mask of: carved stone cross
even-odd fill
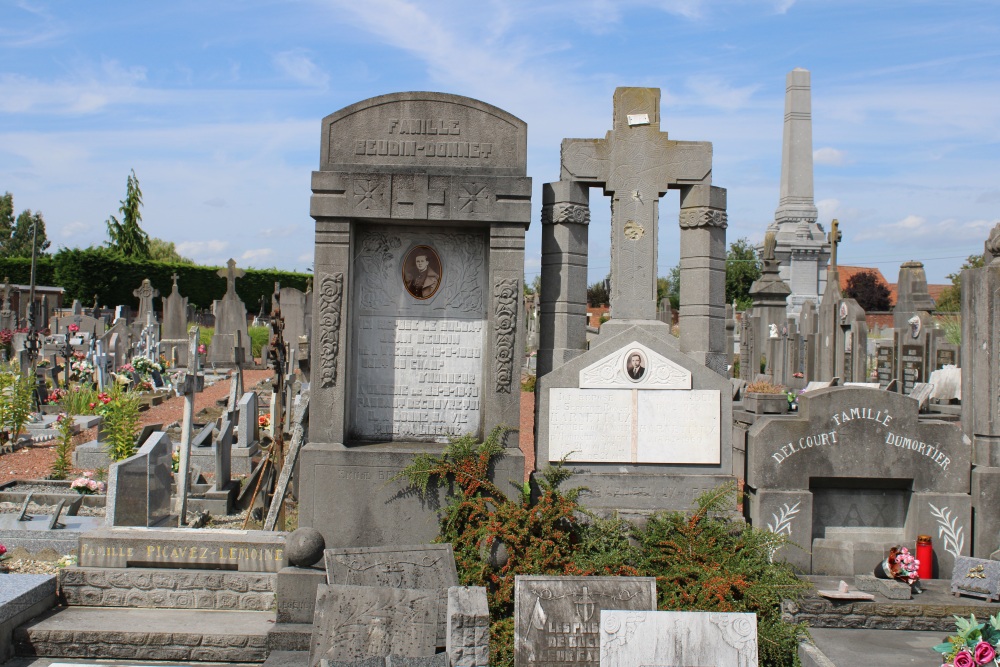
[[[153,310],[153,299],[159,296],[159,291],[153,288],[149,279],[144,279],[140,287],[133,291],[133,295],[139,298],[138,320],[142,321],[146,318],[147,314]]]
[[[837,252],[839,243],[842,239],[842,233],[839,229],[839,223],[837,219],[833,219],[831,225],[831,230],[828,239],[831,244],[831,267],[835,270],[837,267]]]
[[[230,258],[227,263],[227,269],[220,269],[217,273],[219,276],[227,280],[227,289],[226,296],[235,295],[235,279],[244,277],[245,273],[242,269],[236,268],[236,263],[234,259]]]
[[[179,276],[176,272],[171,275],[172,283],[172,292],[178,292],[178,282]]]
[[[660,91],[654,88],[617,88],[614,97],[613,129],[602,139],[565,139],[562,144],[562,180],[603,187],[605,194],[612,197],[611,296],[611,313],[614,318],[654,320],[656,316],[656,296],[658,217],[658,199],[668,188],[694,184],[710,183],[712,148],[709,142],[686,142],[669,140],[666,132],[661,132],[659,111]]]

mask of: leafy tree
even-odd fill
[[[106,222],[109,239],[108,246],[118,253],[126,257],[140,259],[150,259],[150,241],[149,236],[139,225],[141,218],[142,195],[137,178],[133,169],[128,177],[126,196],[120,203],[119,211],[122,216],[121,222],[112,214]]]
[[[608,287],[610,279],[610,272],[606,279],[591,284],[587,289],[587,303],[592,306],[610,305],[610,292]]]
[[[13,195],[7,191],[0,199],[0,254],[7,257],[31,257],[32,253],[33,232],[32,225],[38,224],[37,243],[37,254],[42,257],[51,244],[46,235],[44,220],[40,211],[34,213],[29,209],[22,211],[15,220],[14,215]]]
[[[680,266],[673,266],[666,277],[661,276],[657,278],[657,306],[662,299],[667,298],[670,300],[671,307],[675,310],[679,309],[680,271]]]
[[[942,312],[959,312],[961,309],[961,271],[968,269],[982,268],[985,265],[983,255],[970,255],[957,272],[948,275],[947,278],[951,280],[952,286],[944,290],[939,297],[936,304],[937,311]]]
[[[887,286],[882,282],[874,271],[868,270],[856,273],[849,278],[843,293],[844,297],[855,299],[864,310],[870,312],[883,312],[891,309],[890,292]]]
[[[170,263],[193,265],[196,263],[192,260],[181,256],[177,251],[174,243],[154,237],[149,238],[149,259],[156,261]]]
[[[735,302],[739,310],[745,310],[753,304],[749,292],[752,285],[761,275],[761,265],[755,249],[748,239],[744,237],[735,241],[730,245],[726,261],[726,302],[731,303]]]

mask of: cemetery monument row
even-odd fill
[[[420,452],[440,453],[450,438],[467,434],[483,439],[494,427],[519,425],[519,367],[524,344],[519,309],[522,293],[525,231],[529,223],[531,181],[526,176],[526,124],[505,111],[479,101],[454,95],[410,92],[393,94],[362,101],[326,117],[322,122],[320,170],[312,173],[311,214],[316,221],[315,284],[311,345],[312,379],[309,442],[302,450],[301,522],[321,531],[329,547],[427,543],[438,533],[433,507],[407,491],[405,482],[390,480]],[[524,481],[523,459],[514,436],[495,473],[504,490]]]
[[[697,496],[726,482],[732,469],[731,430],[732,403],[727,371],[724,289],[726,190],[711,185],[712,144],[672,140],[660,129],[659,89],[618,87],[614,96],[613,130],[603,139],[567,139],[562,142],[562,180],[544,186],[541,311],[542,328],[538,357],[535,449],[539,467],[566,457],[575,473],[573,482],[586,488],[581,501],[594,510],[639,515],[662,509],[687,510]],[[589,348],[579,316],[586,308],[587,231],[590,187],[600,187],[612,197],[611,316]],[[681,339],[670,336],[668,325],[656,319],[656,260],[660,195],[670,189],[680,189]]]

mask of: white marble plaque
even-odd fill
[[[636,390],[552,388],[549,395],[549,461],[557,461],[566,456],[567,461],[616,463],[718,464],[721,460],[721,393],[717,390],[656,391]]]
[[[579,378],[579,388],[689,389],[692,385],[691,372],[644,345],[637,342],[632,342],[580,371]]]
[[[675,392],[638,391],[637,462],[648,463],[720,464],[721,460],[720,414],[721,406],[721,396],[719,390],[691,390]]]
[[[683,667],[756,667],[758,663],[758,648],[756,614],[750,613],[686,612],[664,611],[623,611],[601,610],[600,667],[633,667],[637,665]]]
[[[633,438],[633,402],[632,391],[564,388],[551,388],[549,395],[550,408],[549,421],[549,458],[555,462],[565,457],[571,461],[620,462],[631,461]]]
[[[356,344],[356,383],[354,389],[354,437],[363,439],[448,441],[451,437],[477,432],[480,421],[482,357],[485,322],[481,320],[454,320],[358,316],[359,338]]]

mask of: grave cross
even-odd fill
[[[139,298],[139,311],[137,317],[140,321],[144,320],[148,313],[152,311],[154,307],[153,303],[153,299],[159,296],[159,291],[153,288],[149,279],[143,279],[141,286],[133,291],[133,295]]]
[[[236,268],[236,263],[234,259],[230,258],[227,263],[227,269],[220,269],[217,273],[219,276],[227,280],[227,290],[226,295],[235,294],[235,279],[244,277],[245,273],[242,269]]]
[[[562,180],[603,187],[605,194],[612,196],[611,311],[614,318],[655,320],[657,288],[658,199],[670,186],[695,185],[710,185],[711,165],[711,144],[706,142],[686,142],[669,140],[666,132],[660,132],[659,90],[652,88],[617,88],[614,98],[613,129],[602,139],[565,139],[562,144]]]
[[[836,270],[837,266],[837,252],[839,243],[842,239],[842,233],[839,229],[839,223],[837,219],[833,219],[831,225],[831,231],[829,232],[828,239],[831,245],[831,268]]]
[[[179,276],[176,272],[171,275],[172,283],[172,293],[178,293],[178,282]]]
[[[192,438],[195,394],[203,390],[204,383],[204,376],[200,373],[201,367],[198,346],[200,339],[200,328],[196,326],[189,332],[188,349],[188,370],[179,380],[177,385],[178,393],[183,395],[185,399],[181,435],[179,470],[180,475],[177,501],[179,518],[178,523],[179,527],[184,527],[186,523],[188,493],[190,477],[190,452]]]

